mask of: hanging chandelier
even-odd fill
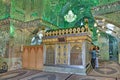
[[[71,11],[73,10],[69,10],[68,12],[69,13],[64,16],[65,21],[70,22],[68,23],[75,21],[75,19],[78,17]]]

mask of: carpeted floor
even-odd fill
[[[45,72],[40,72],[42,73],[38,73],[34,75],[21,79],[19,80],[64,80],[70,76],[70,74],[66,74],[62,73],[63,74],[59,73],[55,73]]]
[[[120,80],[120,65],[116,64],[118,63],[112,62],[101,62],[100,65],[101,66],[97,69],[91,71],[87,76],[79,75],[70,74],[60,73],[48,72],[44,72],[37,70],[31,70],[21,69],[13,71],[10,71],[6,73],[0,74],[0,80]]]
[[[106,77],[112,77],[117,78],[115,77],[120,78],[120,65],[112,61],[108,61],[110,62],[102,62],[100,63],[100,67],[99,68],[92,71],[87,75],[93,76],[97,76]]]
[[[102,77],[90,76],[83,76],[77,75],[73,75],[68,79],[66,80],[117,80],[114,78]]]
[[[18,80],[22,78],[30,76],[37,73],[40,73],[42,71],[34,70],[30,70],[20,69],[18,70],[10,71],[6,73],[0,74],[0,80]]]

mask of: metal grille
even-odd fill
[[[82,52],[81,47],[78,45],[76,45],[72,47],[70,54],[70,65],[82,65],[82,53],[81,55]]]
[[[49,46],[46,50],[46,63],[44,64],[55,64],[55,51],[53,47],[51,46]]]

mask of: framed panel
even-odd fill
[[[82,65],[82,46],[81,48],[82,44],[80,43],[71,43],[70,57],[70,65]]]
[[[54,45],[46,45],[46,57],[45,64],[55,64],[55,49]]]
[[[56,56],[57,54],[56,59],[56,64],[66,64],[67,66],[68,62],[68,45],[66,44],[57,44],[57,52]]]

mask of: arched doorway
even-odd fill
[[[82,65],[82,53],[81,46],[77,45],[75,45],[71,48],[70,57],[70,65]]]
[[[55,51],[53,47],[54,46],[47,46],[46,51],[46,59],[45,64],[55,64]]]
[[[113,38],[114,37],[109,37],[109,59],[114,61],[118,61],[118,44],[117,39]]]

